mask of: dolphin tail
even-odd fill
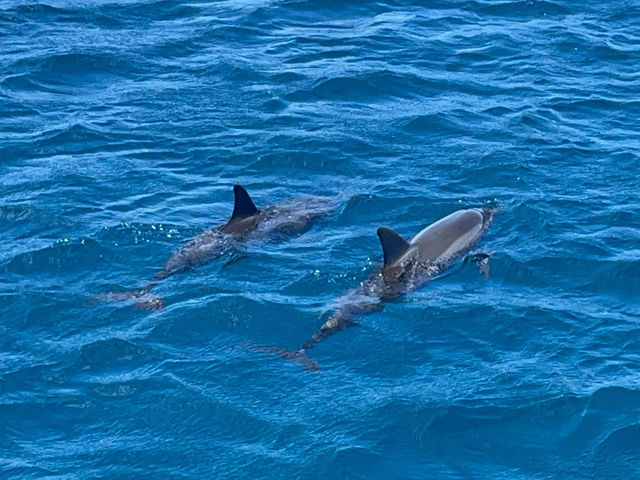
[[[110,292],[94,295],[92,299],[86,302],[86,305],[92,305],[101,301],[116,301],[120,302],[127,301],[132,301],[133,307],[137,309],[149,310],[156,311],[161,310],[164,306],[164,300],[160,296],[149,293],[149,291],[157,284],[152,282],[143,289],[132,291]]]
[[[300,364],[310,371],[317,371],[321,368],[320,364],[306,353],[305,349],[300,349],[296,351],[250,343],[244,343],[243,346],[250,350],[268,354],[275,354],[284,359],[296,362]]]

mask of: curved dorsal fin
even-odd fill
[[[380,240],[384,256],[384,265],[385,267],[399,258],[409,249],[409,244],[397,233],[393,230],[386,227],[381,227],[376,231]]]
[[[246,190],[240,185],[234,185],[234,192],[235,200],[233,213],[231,217],[231,220],[238,218],[242,218],[254,215],[259,212]]]

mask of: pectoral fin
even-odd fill
[[[486,279],[489,277],[490,266],[489,261],[492,255],[485,253],[476,253],[466,256],[463,265],[469,262],[473,262],[479,269],[482,276]]]

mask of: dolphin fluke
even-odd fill
[[[242,346],[250,350],[268,354],[275,354],[284,359],[296,362],[300,364],[310,371],[317,371],[321,368],[319,363],[314,359],[308,355],[304,349],[300,349],[296,351],[250,343],[246,343]]]

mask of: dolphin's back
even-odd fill
[[[488,208],[459,210],[423,229],[410,242],[406,242],[398,233],[386,227],[378,228],[377,233],[381,243],[384,257],[384,268],[371,273],[368,278],[341,298],[334,314],[296,351],[268,348],[263,350],[272,353],[276,353],[286,359],[299,361],[309,369],[318,370],[319,364],[308,357],[306,351],[329,336],[352,325],[356,325],[355,317],[382,309],[381,301],[390,300],[419,287],[441,273],[452,264],[455,259],[473,246],[490,224],[496,210]]]
[[[481,210],[475,209],[457,211],[443,218],[427,227],[416,235],[410,242],[411,250],[416,251],[423,260],[433,260],[452,257],[471,246],[481,235],[483,231],[484,218]]]

